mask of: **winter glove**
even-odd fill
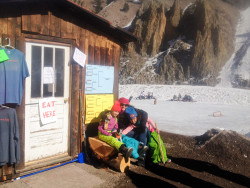
[[[115,137],[119,140],[121,138],[121,134],[120,134],[116,132],[115,133]]]

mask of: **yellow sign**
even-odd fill
[[[85,124],[97,122],[99,122],[100,119],[98,117],[102,111],[103,112],[105,110],[111,110],[112,107],[114,103],[114,98],[113,94],[102,94],[98,95],[86,95],[86,109]]]

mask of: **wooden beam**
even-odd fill
[[[117,46],[113,46],[113,54],[112,52],[113,57],[114,73],[114,85],[113,90],[114,96],[114,100],[117,100],[119,95],[119,71],[120,55],[120,48]]]
[[[24,168],[25,166],[25,97],[26,93],[25,89],[23,90],[23,95],[21,105],[16,107],[17,115],[19,125],[19,129],[20,147],[20,161],[16,167],[19,170]],[[21,36],[16,38],[16,48],[24,52],[25,50],[25,41],[24,37]],[[24,87],[25,88],[25,82],[24,84]]]
[[[72,89],[71,96],[71,123],[70,142],[71,156],[77,155],[79,153],[78,148],[79,150],[79,141],[80,137],[79,126],[79,118],[80,120],[79,111],[79,88],[80,68],[78,64],[72,64],[72,84],[71,91]]]

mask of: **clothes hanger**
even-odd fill
[[[11,46],[11,43],[10,38],[7,37],[6,39],[8,42],[8,44],[4,46],[4,48],[9,49],[15,49],[15,47]]]
[[[2,45],[2,38],[0,36],[0,47],[4,48]]]
[[[0,108],[10,108],[8,106],[0,105]]]

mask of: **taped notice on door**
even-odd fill
[[[55,98],[42,98],[44,99],[39,99],[39,106],[40,118],[43,125],[54,122],[56,122],[57,118],[56,119],[55,104]]]
[[[53,67],[44,67],[43,74],[43,84],[54,84],[55,80],[55,75]]]

